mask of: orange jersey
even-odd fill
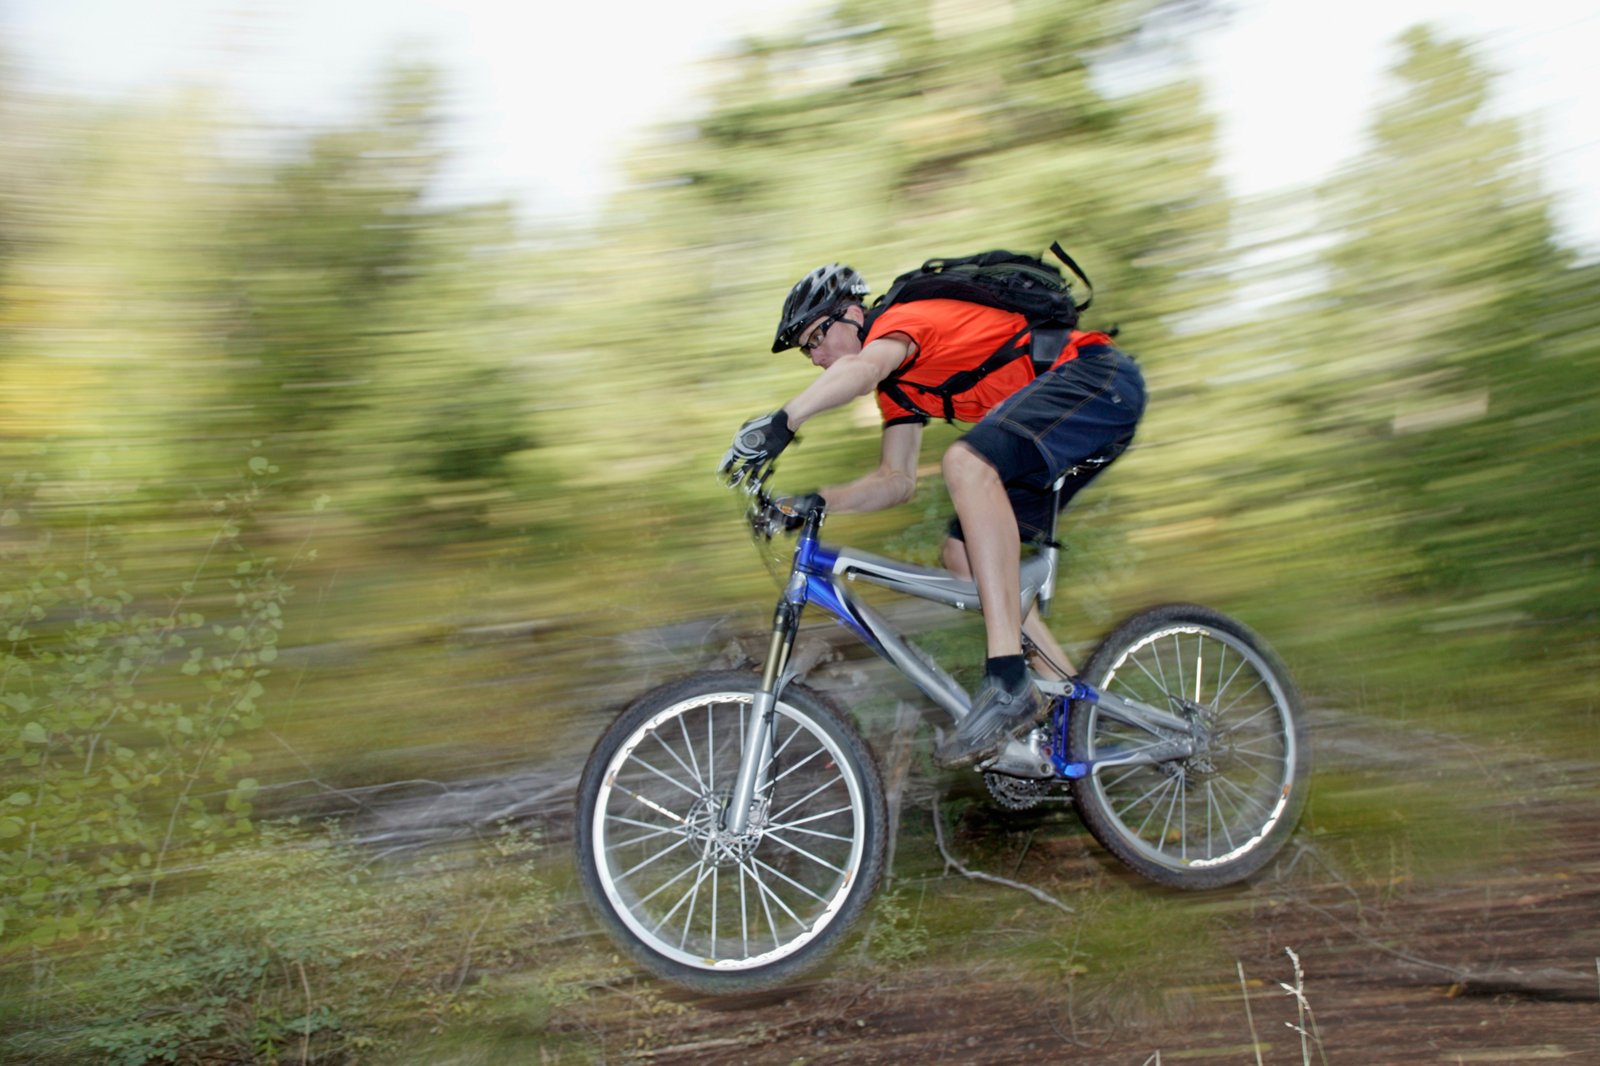
[[[876,317],[865,343],[892,334],[903,334],[915,344],[915,352],[892,375],[903,396],[910,399],[917,409],[909,409],[880,388],[877,397],[885,426],[909,421],[926,422],[929,416],[943,417],[943,402],[938,396],[918,389],[939,386],[954,374],[975,368],[1010,342],[1021,345],[1022,355],[988,374],[967,391],[952,397],[954,418],[974,424],[1005,399],[1034,380],[1035,372],[1027,353],[1026,319],[1020,314],[957,300],[931,299],[893,305]],[[1085,343],[1111,344],[1106,334],[1072,331],[1053,367],[1076,357],[1078,345]]]

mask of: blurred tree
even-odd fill
[[[1494,114],[1491,74],[1468,46],[1418,27],[1403,35],[1394,99],[1376,115],[1367,153],[1326,191],[1336,243],[1327,254],[1331,294],[1319,313],[1325,362],[1311,372],[1316,427],[1349,445],[1344,461],[1363,463],[1400,517],[1400,541],[1420,556],[1419,587],[1445,591],[1460,605],[1478,604],[1477,617],[1498,622],[1592,612],[1595,533],[1600,470],[1587,443],[1597,415],[1595,330],[1600,318],[1577,294],[1592,276],[1576,272],[1554,237],[1548,202],[1529,159],[1518,121]]]
[[[427,220],[421,204],[439,155],[430,143],[432,78],[421,71],[401,71],[384,87],[375,120],[368,126],[323,133],[308,140],[304,154],[244,188],[228,207],[218,280],[233,311],[226,335],[228,399],[215,429],[230,437],[270,438],[284,459],[333,451],[333,430],[364,403],[394,321],[394,294],[416,268],[421,232]]]
[[[629,313],[587,341],[613,388],[673,399],[680,417],[652,422],[648,456],[633,437],[614,434],[594,445],[618,464],[643,464],[703,498],[716,490],[707,473],[739,417],[800,387],[808,370],[800,359],[765,355],[779,306],[792,280],[818,263],[842,258],[859,268],[882,290],[894,275],[928,258],[1002,246],[1040,252],[1056,237],[1085,264],[1100,289],[1090,324],[1123,323],[1125,342],[1160,368],[1182,365],[1184,344],[1171,326],[1222,297],[1226,277],[1215,269],[1226,237],[1228,199],[1214,171],[1213,129],[1198,88],[1171,47],[1140,35],[1153,11],[1179,6],[1117,0],[984,3],[955,0],[893,0],[887,3],[843,3],[812,15],[790,34],[750,42],[715,65],[716,84],[705,116],[640,151],[632,161],[633,188],[612,204],[591,266],[596,280],[627,296]],[[857,467],[877,452],[873,435],[820,434],[792,460],[790,475],[826,477],[813,467]]]
[[[504,483],[507,457],[530,446],[524,403],[525,371],[515,367],[517,311],[501,294],[517,241],[514,219],[504,207],[448,208],[428,203],[443,153],[436,143],[438,85],[430,70],[398,66],[383,85],[371,121],[310,138],[303,157],[277,167],[268,178],[241,189],[228,214],[218,292],[227,305],[225,398],[213,411],[212,433],[230,438],[270,440],[287,464],[298,465],[322,485],[344,486],[370,498],[418,504],[439,484]]]
[[[117,475],[150,478],[169,469],[205,380],[202,366],[209,330],[201,289],[210,274],[208,229],[219,184],[210,110],[195,94],[175,94],[143,107],[90,104],[21,90],[13,96],[7,132],[11,259],[0,281],[0,321],[4,330],[0,421],[9,435],[32,443],[55,440],[50,466],[110,465],[95,454],[116,452],[125,458]]]

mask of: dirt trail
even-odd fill
[[[1207,913],[1209,970],[1146,976],[1147,992],[1132,1003],[1078,986],[1066,965],[1059,979],[1044,981],[999,964],[912,964],[868,980],[848,950],[812,981],[775,993],[739,998],[701,998],[649,980],[586,1011],[568,1030],[606,1062],[846,1064],[929,1062],[1110,1064],[1141,1066],[1157,1062],[1302,1063],[1302,1027],[1311,1062],[1350,1064],[1600,1062],[1600,773],[1592,763],[1516,765],[1457,739],[1322,710],[1311,723],[1319,775],[1340,775],[1342,798],[1368,785],[1376,795],[1425,777],[1430,795],[1451,797],[1461,835],[1482,834],[1482,859],[1459,876],[1440,876],[1422,859],[1399,854],[1386,869],[1351,870],[1336,859],[1337,845],[1304,830],[1272,871],[1248,886],[1181,898]],[[578,752],[565,752],[550,765],[463,781],[372,789],[356,797],[355,835],[380,851],[406,851],[472,837],[505,818],[538,820],[552,844],[569,838],[571,791]],[[1013,876],[1044,883],[1068,898],[1082,888],[1169,900],[1174,896],[1118,868],[1083,833],[1047,833]],[[820,665],[811,680],[823,688],[868,690],[884,681],[873,664],[852,656]],[[1308,1017],[1284,988],[1297,982],[1289,948],[1297,954]],[[909,798],[902,826],[928,814]],[[1018,923],[1036,903],[1016,895]],[[575,936],[589,923],[574,907]]]
[[[1397,885],[1385,900],[1327,878],[1295,876],[1292,885],[1260,885],[1237,890],[1226,902],[1236,913],[1222,923],[1216,954],[1235,961],[1204,981],[1157,988],[1160,1003],[1129,1008],[1076,995],[1069,982],[1027,983],[1003,972],[923,966],[897,972],[882,986],[851,977],[848,956],[833,966],[828,977],[782,994],[738,1000],[677,997],[692,1008],[642,1050],[619,1049],[615,1060],[686,1064],[785,1063],[880,1064],[922,1062],[1116,1064],[1123,1066],[1195,1060],[1245,1063],[1302,1063],[1301,1037],[1290,1025],[1308,1030],[1310,1061],[1361,1066],[1428,1063],[1600,1062],[1600,818],[1593,807],[1552,802],[1522,813],[1521,823],[1538,829],[1539,845],[1487,875],[1455,883]],[[1298,957],[1309,1020],[1282,986],[1296,984],[1291,947]],[[1114,891],[1158,891],[1131,878]],[[1242,969],[1249,991],[1249,1014],[1235,966]]]

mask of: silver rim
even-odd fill
[[[1287,814],[1298,754],[1290,706],[1281,682],[1261,655],[1237,638],[1206,626],[1186,624],[1164,627],[1146,635],[1129,647],[1100,679],[1102,689],[1192,718],[1205,738],[1200,751],[1190,758],[1150,766],[1114,767],[1094,776],[1093,789],[1120,836],[1146,859],[1166,867],[1183,870],[1221,866],[1249,854],[1262,844]],[[1092,707],[1087,728],[1090,759],[1155,745],[1169,740],[1121,723]]]
[[[645,946],[670,959],[699,969],[749,970],[789,957],[814,939],[835,919],[858,875],[865,853],[866,815],[860,780],[838,743],[802,711],[780,701],[776,708],[773,756],[752,809],[747,832],[733,838],[719,827],[720,814],[734,783],[746,733],[751,693],[723,692],[692,697],[654,714],[629,735],[605,767],[591,826],[598,880],[615,913]]]

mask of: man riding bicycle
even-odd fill
[[[1028,319],[1011,311],[953,299],[924,299],[891,304],[867,324],[865,279],[850,267],[834,263],[809,272],[787,294],[772,351],[798,347],[823,374],[781,409],[744,423],[721,465],[733,484],[761,481],[804,421],[875,390],[883,422],[881,459],[878,468],[853,481],[789,501],[802,512],[825,502],[829,512],[869,512],[908,502],[914,494],[923,429],[932,414],[974,425],[943,454],[942,473],[956,512],[943,548],[944,566],[977,585],[983,606],[987,651],[983,680],[972,710],[935,754],[946,766],[961,766],[986,759],[1037,722],[1046,706],[1029,679],[1020,634],[1068,670],[1071,666],[1034,609],[1021,619],[1020,544],[1048,537],[1056,504],[1054,483],[1065,477],[1059,500],[1064,504],[1128,447],[1145,405],[1145,387],[1137,365],[1102,333],[1070,330],[1062,348],[1037,367],[1030,358],[1014,358],[995,368],[995,356],[1008,346],[1027,348]],[[961,371],[977,371],[969,388],[951,395],[938,388]]]

